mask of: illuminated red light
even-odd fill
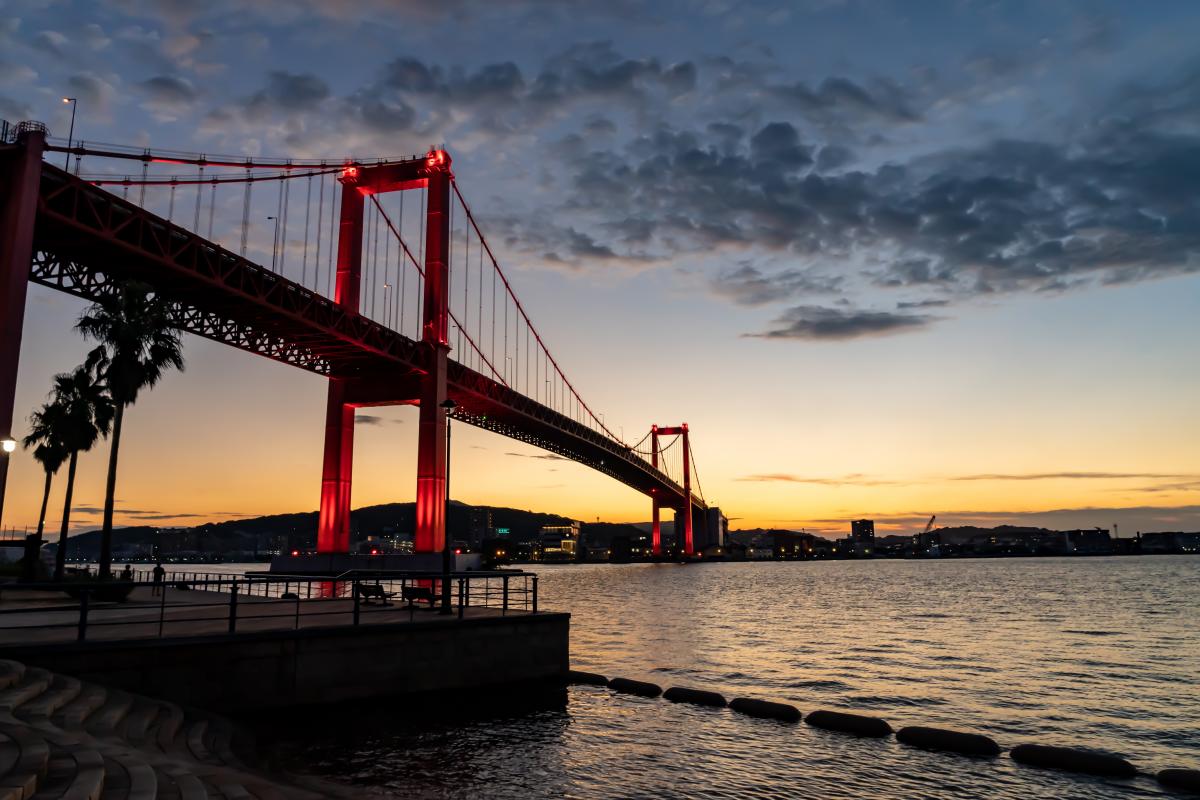
[[[455,551],[455,555],[460,555],[462,551],[461,550],[461,549],[456,548]]]
[[[373,548],[370,553],[370,555],[374,556],[379,555],[379,553],[378,549]]]
[[[345,181],[352,181],[357,179],[359,171],[357,167],[353,166],[346,166],[341,173],[340,180]]]
[[[297,556],[299,555],[299,551],[297,550],[293,550],[291,554],[293,556]]]

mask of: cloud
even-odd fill
[[[146,105],[158,119],[171,120],[189,109],[197,99],[197,94],[191,82],[183,78],[170,75],[159,75],[141,82],[136,86],[146,97]]]
[[[901,482],[873,478],[860,474],[849,474],[839,478],[823,477],[807,477],[784,473],[769,473],[744,476],[736,479],[743,482],[779,482],[803,484],[826,486],[872,486],[895,485]]]
[[[956,476],[948,479],[956,481],[1029,481],[1052,480],[1118,480],[1141,479],[1191,479],[1200,480],[1200,475],[1192,474],[1123,472],[1084,471],[1064,471],[1060,472],[1030,473],[991,473]]]
[[[749,264],[743,264],[738,267],[720,272],[710,283],[711,290],[719,296],[725,297],[740,305],[754,306],[781,301],[800,294],[834,294],[840,292],[844,283],[844,276],[822,274],[811,270],[787,269],[771,274],[764,273],[758,268]]]
[[[774,321],[774,327],[762,333],[743,335],[753,338],[810,340],[844,340],[885,335],[921,329],[930,324],[936,318],[925,315],[909,315],[883,311],[859,310],[804,305],[791,308]]]
[[[405,420],[399,419],[391,419],[369,414],[357,413],[355,416],[355,424],[362,425],[377,426],[387,424],[403,424]]]
[[[506,452],[504,455],[516,457],[549,460],[567,460],[564,457],[548,453],[541,453],[529,454],[513,452]]]

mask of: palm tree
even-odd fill
[[[88,358],[99,370],[115,408],[110,449],[99,564],[100,576],[104,578],[111,576],[113,512],[120,441],[125,408],[135,402],[141,390],[153,387],[170,368],[184,369],[181,335],[172,322],[169,303],[145,284],[131,282],[122,285],[113,297],[96,303],[81,316],[75,327],[86,336],[99,342]]]
[[[113,405],[100,378],[91,365],[84,365],[69,373],[60,374],[55,377],[50,407],[47,411],[48,421],[53,427],[55,437],[69,455],[68,474],[63,516],[55,562],[55,580],[63,579],[73,489],[79,452],[89,451],[100,438],[108,433],[113,417]]]
[[[43,467],[45,474],[44,490],[34,546],[28,550],[24,572],[25,579],[32,579],[35,575],[35,560],[42,547],[45,520],[53,476],[70,455],[60,437],[61,422],[60,407],[48,401],[41,409],[34,412],[30,417],[31,431],[23,440],[23,446],[27,449],[34,447],[34,457]]]

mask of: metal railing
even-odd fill
[[[538,575],[522,571],[460,572],[450,573],[449,605],[442,605],[442,572],[354,571],[335,576],[169,572],[163,581],[155,582],[151,573],[139,569],[132,580],[86,582],[5,584],[0,592],[0,647],[103,639],[192,637],[321,627],[412,622],[448,614],[463,618],[476,608],[499,613],[538,613]],[[30,592],[67,593],[78,604],[51,606],[29,604]],[[151,599],[122,600],[140,588],[150,590]],[[21,593],[18,607],[4,608],[12,593]]]

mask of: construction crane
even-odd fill
[[[936,519],[936,514],[931,516],[926,526],[922,533],[923,535],[929,533]]]

